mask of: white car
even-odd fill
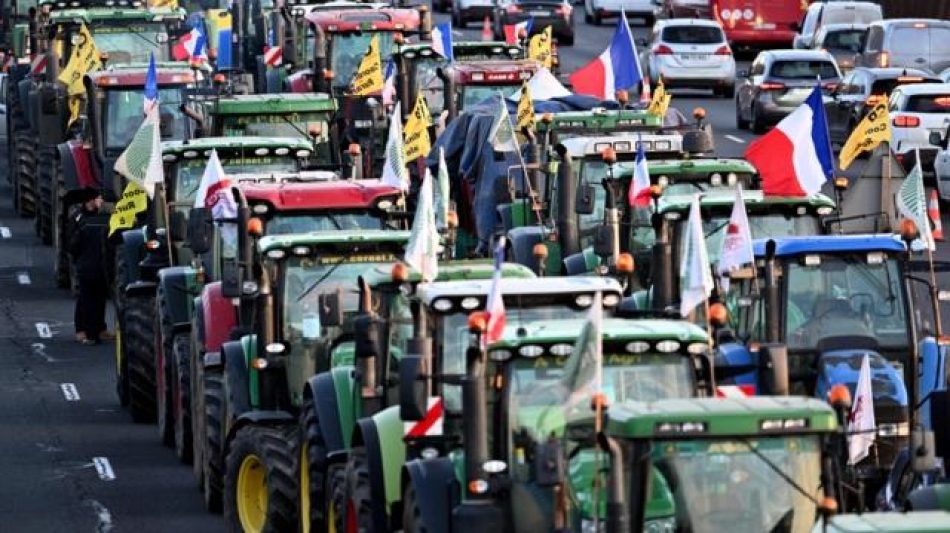
[[[662,12],[662,0],[584,0],[585,22],[589,24],[601,25],[604,19],[619,17],[623,10],[629,20],[639,18],[645,19],[644,25],[650,27]]]
[[[718,22],[710,20],[688,19],[669,19],[659,21],[655,24],[649,41],[644,43],[644,50],[641,55],[641,64],[654,84],[661,78],[666,88],[677,87],[711,89],[715,95],[730,99],[734,97],[736,78],[736,64],[732,51]]]
[[[916,164],[916,151],[919,150],[922,169],[926,172],[932,170],[938,150],[931,142],[931,133],[944,134],[950,125],[950,84],[922,83],[895,87],[889,99],[889,112],[892,128],[891,146],[904,168],[910,170]]]

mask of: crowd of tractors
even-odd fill
[[[620,93],[615,101],[536,102],[535,124],[519,132],[520,152],[499,153],[488,136],[498,107],[518,104],[495,97],[500,89],[524,87],[543,68],[526,54],[526,42],[454,42],[452,64],[436,51],[428,7],[342,1],[315,4],[235,0],[226,6],[130,0],[42,0],[28,9],[4,6],[3,27],[9,53],[5,95],[13,203],[20,216],[35,218],[36,236],[56,249],[55,277],[62,289],[74,289],[76,280],[66,248],[80,191],[93,186],[117,203],[129,179],[113,168],[140,125],[149,58],[156,60],[164,180],[132,226],[109,235],[109,266],[116,320],[115,379],[117,397],[136,423],[157,423],[159,437],[191,470],[209,511],[223,514],[230,531],[498,532],[579,531],[887,531],[950,530],[950,489],[943,467],[950,448],[947,345],[933,267],[913,245],[917,230],[887,205],[847,198],[896,190],[904,173],[898,168],[853,187],[840,178],[826,196],[772,197],[760,192],[756,168],[744,160],[717,157],[704,111],[658,113]],[[688,219],[696,192],[712,265],[726,233],[739,185],[754,239],[755,262],[728,275],[729,284],[685,319],[677,312]],[[383,97],[350,94],[349,84],[372,38],[394,73],[394,95],[406,120],[418,98],[429,104],[431,153],[410,165],[408,190],[383,181],[391,106]],[[447,174],[439,224],[438,275],[419,271],[403,261],[424,174]],[[871,452],[855,465],[848,462],[848,420],[863,358],[871,362],[876,433]],[[212,152],[229,178],[237,216],[219,219],[194,199]],[[82,94],[59,80],[73,49],[92,36],[102,65],[82,75]],[[645,153],[651,181],[649,207],[636,208],[626,201],[640,153]],[[176,47],[198,26],[207,48],[205,61],[176,61]],[[500,336],[488,332],[494,287],[507,318]],[[265,51],[279,46],[283,61],[275,65]],[[588,390],[590,372],[598,373],[599,391]],[[604,316],[591,330],[592,307]]]

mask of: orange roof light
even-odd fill
[[[617,161],[617,157],[616,152],[612,147],[609,147],[604,149],[601,153],[602,159],[605,163],[609,164],[613,164]]]
[[[547,260],[548,255],[548,250],[547,246],[543,243],[538,243],[534,245],[532,252],[534,257],[541,261]]]
[[[348,151],[349,155],[354,156],[359,156],[361,153],[361,145],[357,143],[351,143],[348,147]]]
[[[258,217],[254,217],[248,220],[247,227],[248,234],[255,237],[259,237],[263,235],[264,231],[263,225],[263,221]]]
[[[839,383],[832,387],[828,394],[828,401],[832,406],[839,407],[850,407],[852,399],[850,391],[847,386]]]
[[[706,110],[702,107],[697,107],[693,109],[693,117],[698,120],[706,117]]]
[[[454,210],[448,210],[446,218],[446,225],[450,228],[458,228],[458,213]]]
[[[900,226],[900,234],[902,239],[906,241],[911,241],[917,238],[918,234],[918,229],[916,223],[910,219],[906,218],[902,220]]]
[[[391,280],[395,283],[402,283],[406,282],[409,278],[409,273],[408,268],[406,264],[399,262],[393,264],[391,271]]]
[[[728,310],[721,302],[717,302],[710,305],[709,312],[709,319],[711,324],[718,327],[726,325],[728,318]]]
[[[616,266],[617,272],[627,274],[634,272],[635,266],[633,257],[630,253],[620,253],[617,259]]]
[[[475,311],[470,314],[468,318],[468,327],[470,332],[475,333],[481,333],[487,331],[488,313],[485,311]]]

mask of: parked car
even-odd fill
[[[496,0],[452,0],[451,4],[452,24],[454,28],[466,28],[469,22],[482,22],[486,16],[492,17],[495,10]]]
[[[685,18],[712,19],[712,14],[710,0],[664,0],[662,10],[668,19],[677,18]]]
[[[802,20],[800,30],[793,42],[793,47],[799,49],[817,48],[815,43],[820,30],[825,26],[833,24],[869,24],[883,19],[881,6],[875,2],[857,1],[849,1],[845,2],[815,2],[810,5]]]
[[[950,149],[948,149],[948,140],[950,140],[950,127],[941,134],[932,132],[929,139],[932,145],[937,148],[937,153],[934,160],[934,168],[936,187],[940,201],[945,206],[950,203]]]
[[[916,151],[919,150],[922,169],[926,172],[933,170],[938,148],[931,143],[931,135],[935,134],[944,135],[950,125],[950,84],[938,83],[923,83],[896,87],[891,94],[889,101],[889,113],[892,125],[891,132],[891,147],[906,170],[910,170],[916,164]]]
[[[936,73],[950,67],[950,49],[947,45],[950,41],[950,21],[933,19],[887,19],[870,24],[862,51],[855,61],[856,66],[879,67],[905,67],[924,68]]]
[[[866,24],[830,24],[822,26],[815,38],[813,48],[828,51],[834,57],[839,68],[844,73],[854,68],[856,55],[860,53],[868,27]]]
[[[731,49],[719,24],[710,20],[682,19],[659,20],[654,27],[649,42],[644,42],[640,65],[645,65],[651,80],[655,81],[661,78],[667,88],[681,87],[711,89],[715,95],[730,98],[734,97],[736,65]]]
[[[628,19],[643,18],[645,26],[650,27],[662,12],[661,2],[657,0],[584,0],[585,20],[588,24],[601,25],[604,19],[620,17],[621,11],[625,11]]]
[[[859,67],[844,76],[841,82],[825,103],[825,109],[832,144],[843,144],[854,128],[864,117],[869,109],[882,102],[886,102],[895,87],[920,83],[941,83],[940,79],[921,69],[879,68],[871,68]]]
[[[744,129],[751,127],[754,132],[761,133],[769,126],[775,124],[800,105],[811,92],[819,79],[825,92],[830,94],[842,77],[833,57],[827,52],[816,50],[772,50],[759,53],[748,72],[740,72],[737,81],[735,106],[737,128]]]
[[[503,0],[495,6],[493,13],[493,30],[495,39],[504,40],[504,25],[514,25],[527,20],[532,20],[531,33],[535,35],[551,25],[553,36],[560,45],[573,45],[575,34],[574,30],[573,7],[569,1],[563,0]]]

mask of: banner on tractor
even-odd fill
[[[661,117],[665,116],[666,112],[669,107],[671,99],[671,95],[666,93],[664,84],[661,78],[653,94],[647,110],[648,113]]]
[[[68,63],[59,75],[58,80],[67,86],[68,95],[73,96],[84,94],[85,90],[83,83],[83,78],[87,73],[97,70],[102,66],[98,50],[95,45],[93,37],[84,23],[79,29],[79,43],[73,46]]]
[[[855,128],[841,149],[839,156],[839,165],[842,170],[846,170],[861,153],[874,150],[882,141],[889,141],[891,137],[890,123],[887,102],[881,102],[873,107]]]
[[[381,92],[384,85],[378,39],[378,35],[374,35],[371,40],[367,51],[362,59],[358,69],[351,83],[351,94],[358,96],[372,95]]]
[[[130,181],[126,186],[121,197],[115,206],[115,210],[110,217],[109,224],[109,234],[110,238],[117,230],[130,228],[133,227],[137,214],[145,211],[147,204],[147,195],[145,190],[134,182]]]
[[[431,141],[429,135],[428,129],[432,121],[425,99],[420,93],[416,99],[415,105],[404,126],[404,145],[406,161],[410,162],[422,157],[426,157],[429,153],[431,149]]]
[[[543,31],[531,37],[529,41],[528,50],[528,58],[536,60],[546,68],[551,69],[553,65],[552,43],[553,39],[552,30],[551,26],[547,26]]]
[[[531,96],[528,84],[526,81],[523,85],[517,109],[517,122],[516,127],[519,132],[524,131],[525,129],[534,131],[535,125],[535,115]]]

